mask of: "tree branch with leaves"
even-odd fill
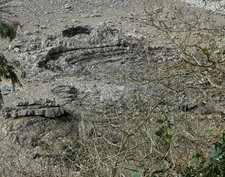
[[[0,53],[0,82],[2,82],[2,78],[11,80],[13,87],[15,86],[15,83],[20,83],[18,78],[15,72],[15,69],[13,65],[8,61],[7,60],[4,55]],[[6,22],[0,17],[0,37],[4,39],[9,38],[10,42],[11,41],[16,37],[16,33],[18,25],[16,25],[10,24]],[[5,13],[5,12],[2,7],[2,5],[4,5],[10,1],[3,1],[1,2],[0,3],[0,13]],[[0,109],[3,102],[3,98],[0,89]]]

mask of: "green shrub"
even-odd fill
[[[225,176],[225,134],[223,131],[222,133],[218,135],[219,136],[215,139],[214,146],[214,151],[208,156],[210,157],[205,157],[201,154],[196,153],[193,157],[191,161],[191,164],[182,175],[184,177],[192,177],[196,176],[211,177],[220,177]]]
[[[11,39],[9,40],[12,41],[16,36],[16,31],[15,27],[9,24],[2,21],[0,21],[0,37],[4,39],[7,38]]]

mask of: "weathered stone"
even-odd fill
[[[125,86],[120,86],[109,84],[105,85],[105,86],[101,88],[101,92],[100,101],[103,102],[107,100],[108,101],[112,100],[113,101],[118,101],[123,98],[124,92],[125,94],[125,88],[126,90]]]
[[[54,102],[51,102],[47,103],[47,102],[43,104],[45,107],[55,107],[56,106]]]
[[[28,106],[29,104],[29,102],[28,101],[24,101],[24,102],[21,101],[17,103],[17,106]]]
[[[58,85],[54,87],[51,91],[55,94],[59,94],[59,95],[64,93],[68,94],[72,94],[76,95],[78,91],[75,87],[66,85]]]
[[[61,108],[59,108],[60,115],[66,114],[65,113],[65,111]]]
[[[12,116],[11,115],[9,112],[5,112],[4,111],[3,116],[8,118]]]
[[[34,114],[34,110],[30,109],[28,109],[27,112],[27,116],[33,116]]]
[[[11,113],[13,114],[9,114],[7,115],[11,115],[12,118],[17,118],[18,117],[18,113],[16,112]]]
[[[43,105],[30,105],[26,108],[31,109],[36,109],[43,108]]]
[[[71,9],[72,8],[71,4],[65,4],[64,8],[67,9]]]
[[[204,106],[198,106],[198,107],[194,112],[198,114],[213,114],[211,113],[213,112]]]
[[[45,103],[55,103],[55,99],[52,99],[46,98]]]
[[[7,85],[1,85],[0,87],[0,91],[2,95],[6,95],[10,94],[13,88]]]
[[[45,113],[45,117],[54,118],[57,116],[57,112],[55,111],[58,111],[53,108],[49,108],[51,109],[46,109]]]
[[[45,115],[45,111],[47,110],[44,109],[35,109],[34,112],[35,117],[36,116],[40,116]]]
[[[37,99],[33,100],[27,101],[22,101],[18,103],[14,103],[15,107],[5,107],[3,110],[3,115],[7,118],[12,117],[14,118],[28,116],[41,116],[49,118],[52,118],[61,116],[68,113],[65,110],[64,112],[64,108],[61,108],[55,101],[55,99]]]
[[[18,117],[26,116],[27,114],[27,110],[22,110],[18,111]]]
[[[78,89],[73,86],[65,85],[58,85],[56,86],[51,89],[52,93],[57,95],[59,98],[63,99],[64,104],[68,104],[74,101],[77,97],[78,93]]]

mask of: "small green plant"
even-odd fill
[[[15,70],[14,66],[9,63],[4,56],[5,55],[0,54],[0,83],[2,80],[2,78],[8,79],[12,80],[11,81],[14,88],[15,83],[19,83],[18,77],[17,76],[14,71]],[[3,104],[3,99],[0,91],[0,109],[1,107],[2,102]]]
[[[157,136],[162,137],[167,140],[171,140],[172,138],[172,134],[171,136],[170,131],[172,128],[172,124],[170,120],[166,117],[167,118],[160,119],[155,122],[160,125],[161,125],[157,130],[155,133]]]
[[[9,79],[11,80],[13,87],[15,84],[16,83],[20,83],[17,76],[15,72],[14,73],[15,69],[14,66],[8,62],[4,55],[0,53],[0,83],[2,80],[2,78]],[[19,24],[10,24],[2,20],[0,15],[0,38],[4,38],[2,39],[9,38],[11,42],[16,36],[16,31]],[[0,13],[6,13],[8,12],[4,10],[4,6],[2,6],[6,4],[11,0],[5,0],[7,1],[0,2]],[[2,102],[3,104],[3,99],[0,91],[0,109],[1,107]]]
[[[197,153],[194,155],[193,156],[191,160],[191,164],[186,170],[183,174],[182,176],[187,177],[197,176],[210,177],[218,177],[225,176],[225,165],[224,167],[225,161],[225,132],[223,132],[219,134],[215,140],[214,145],[214,151],[207,157],[206,158],[203,154]],[[211,135],[211,130],[210,133]]]
[[[136,173],[133,173],[132,177],[141,177],[141,174],[138,172],[134,172]]]

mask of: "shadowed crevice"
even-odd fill
[[[92,30],[93,29],[87,26],[82,27],[84,26],[75,26],[77,27],[72,27],[65,29],[62,33],[64,38],[65,37],[72,37],[76,35],[83,34],[87,34],[88,36],[91,32]]]

